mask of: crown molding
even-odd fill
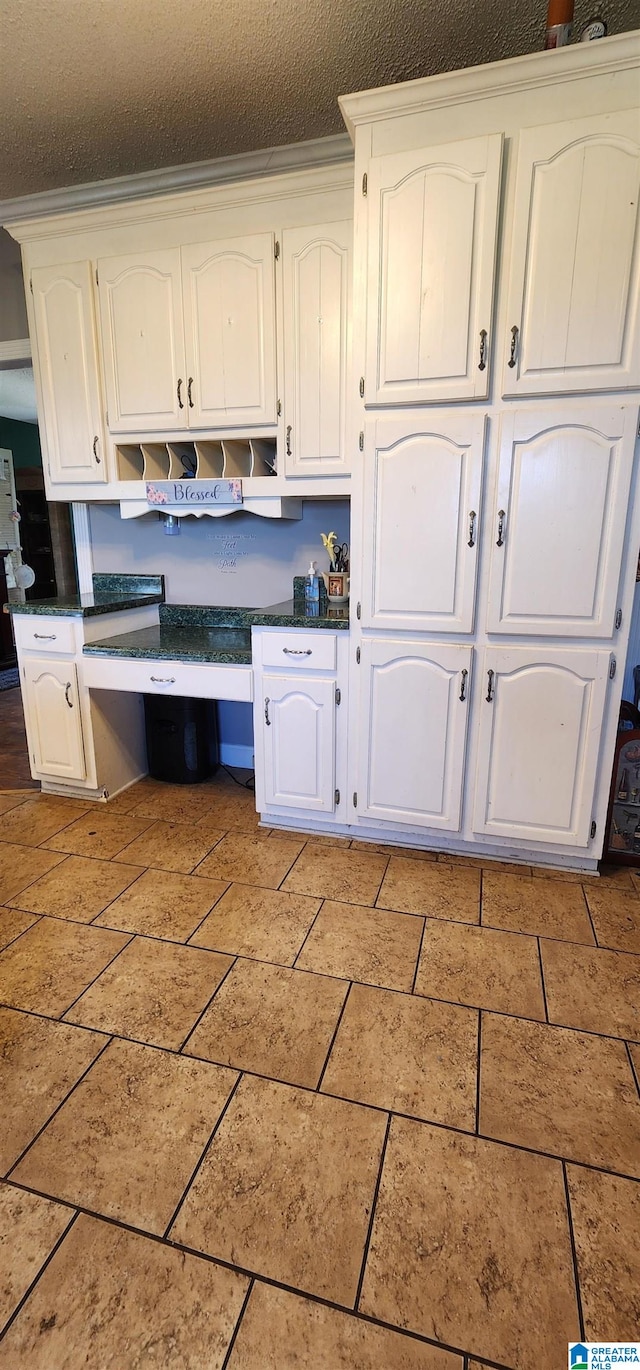
[[[6,366],[10,364],[18,364],[22,363],[26,365],[30,363],[32,354],[31,346],[31,342],[29,338],[0,342],[0,366]]]

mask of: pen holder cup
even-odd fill
[[[345,603],[349,598],[350,577],[348,573],[331,571],[329,572],[322,572],[324,582],[326,587],[328,599],[330,603]]]

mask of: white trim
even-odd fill
[[[228,766],[253,770],[254,768],[254,751],[253,746],[245,744],[234,744],[221,742],[219,746],[219,755],[221,763]]]
[[[10,363],[19,362],[29,363],[32,357],[31,342],[29,338],[10,340],[11,341],[0,342],[0,366]]]
[[[71,502],[71,508],[79,594],[91,593],[93,589],[93,563],[89,516],[89,507],[87,503]]]
[[[11,200],[0,201],[0,224],[5,224],[99,206],[208,187],[343,162],[352,162],[353,153],[348,135],[342,133],[334,136],[220,158],[47,191]]]

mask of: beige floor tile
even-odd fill
[[[150,819],[132,818],[129,814],[118,814],[95,806],[92,810],[78,819],[62,831],[41,845],[48,850],[108,860],[117,855],[152,824]]]
[[[296,964],[300,968],[398,990],[411,991],[422,936],[423,920],[416,917],[350,904],[326,901],[320,911],[298,958]]]
[[[60,798],[39,795],[4,815],[2,825],[2,840],[26,845],[35,846],[62,830],[87,811],[88,805],[81,806],[74,801],[68,801]]]
[[[43,918],[0,953],[0,1001],[7,1005],[55,1017],[60,1016],[127,943],[127,935],[54,919]]]
[[[360,1311],[521,1370],[556,1370],[566,1353],[566,1343],[580,1336],[562,1170],[560,1162],[412,1121],[392,1118],[360,1302]]]
[[[148,788],[132,810],[134,817],[144,817],[171,822],[182,822],[193,825],[199,820],[209,815],[212,802],[212,796],[210,787],[173,785],[160,786],[155,789]]]
[[[567,1029],[514,1018],[482,1014],[479,1132],[488,1136],[626,1174],[640,1176],[640,1103],[623,1043]]]
[[[593,888],[589,885],[585,887],[586,895],[596,934],[597,941],[600,946],[627,952],[640,953],[640,899],[617,889],[611,888]]]
[[[478,1013],[474,1010],[367,986],[353,984],[322,1083],[322,1091],[393,1111],[405,1113],[471,1131],[475,1131],[477,1075]]]
[[[540,939],[549,1021],[561,1025],[624,1038],[640,1034],[640,956]]]
[[[244,956],[292,965],[317,912],[321,901],[315,898],[239,884],[232,884],[192,938],[193,944]]]
[[[248,1285],[245,1277],[138,1235],[81,1214],[54,1256],[0,1347],[1,1370],[110,1370],[135,1370],[153,1366],[161,1370],[221,1370]]]
[[[622,866],[602,865],[599,869],[598,877],[587,876],[587,881],[595,880],[599,886],[604,887],[614,886],[621,889],[637,889],[636,882],[638,877],[632,868]]]
[[[453,867],[438,863],[428,864],[402,858],[391,858],[377,901],[377,907],[392,909],[406,913],[427,914],[432,917],[477,924],[480,916],[480,871],[457,866]]]
[[[582,888],[577,884],[548,881],[502,873],[485,872],[483,876],[482,895],[482,925],[491,927],[593,945],[594,939]]]
[[[638,894],[640,894],[640,873],[633,871],[629,873],[630,875],[631,883],[634,891]]]
[[[346,849],[351,847],[351,839],[341,836],[331,836],[328,834],[304,834],[306,847],[323,846],[331,846]],[[278,832],[272,831],[271,836],[282,836],[283,832]]]
[[[231,957],[167,942],[135,937],[69,1011],[66,1020],[168,1049],[178,1050],[233,962]]]
[[[637,1339],[640,1320],[640,1186],[632,1181],[576,1166],[568,1165],[567,1174],[586,1338],[587,1341],[599,1341],[605,1335],[609,1341],[632,1342]]]
[[[228,1364],[228,1370],[290,1370],[305,1366],[310,1370],[462,1370],[461,1358],[438,1348],[272,1286],[255,1282]]]
[[[28,792],[14,791],[8,792],[4,791],[0,791],[0,814],[4,814],[24,803],[29,797]]]
[[[386,1126],[386,1115],[360,1106],[267,1080],[245,1076],[238,1087],[170,1233],[175,1240],[307,1292],[351,1306],[355,1299]]]
[[[8,1320],[36,1277],[43,1264],[73,1218],[73,1210],[7,1184],[0,1183],[0,1333]]]
[[[45,873],[49,871],[64,859],[62,855],[21,845],[0,842],[0,904],[12,901],[19,893]]]
[[[186,874],[191,873],[220,839],[224,835],[222,830],[204,832],[193,825],[156,821],[139,837],[119,853],[119,859],[124,862]]]
[[[376,853],[368,853],[317,846],[304,849],[282,887],[290,891],[335,900],[372,906],[375,902],[387,864],[387,857]]]
[[[348,988],[344,981],[256,961],[238,960],[187,1043],[186,1052],[237,1068],[313,1089],[317,1085]]]
[[[37,921],[33,916],[14,908],[0,908],[0,950],[7,946]]]
[[[527,936],[481,927],[427,919],[415,986],[415,993],[519,1016],[545,1020],[545,1012],[537,940]]]
[[[238,1076],[232,1071],[130,1042],[114,1039],[21,1161],[12,1178],[30,1187],[157,1234],[164,1232]]]
[[[96,919],[96,926],[116,928],[148,936],[183,942],[194,932],[227,887],[225,881],[198,879],[193,876],[150,869],[138,879]]]
[[[12,901],[13,905],[33,913],[46,914],[79,922],[88,923],[142,874],[144,868],[83,857],[71,856],[62,859],[61,864],[37,880]]]
[[[3,1174],[8,1171],[105,1045],[107,1039],[102,1035],[4,1008],[0,1009],[0,1170]]]
[[[234,830],[252,832],[258,827],[260,816],[256,810],[254,793],[235,786],[230,783],[228,787],[218,790],[212,797],[208,813],[198,820],[198,825],[206,826],[213,823],[226,830]]]
[[[409,847],[380,843],[370,842],[365,840],[351,839],[351,850],[367,851],[389,856],[396,856],[423,861],[434,862],[438,859],[436,852],[431,850],[421,850]]]
[[[629,1045],[629,1049],[638,1085],[638,1089],[640,1093],[640,1044],[630,1043]]]
[[[199,865],[196,874],[266,888],[276,889],[281,883],[304,845],[303,840],[235,832],[224,837],[205,860]]]

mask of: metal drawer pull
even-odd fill
[[[486,698],[487,702],[492,702],[494,690],[494,671],[490,669],[488,672],[488,692]]]
[[[475,536],[476,512],[472,510],[469,514],[469,532],[468,545],[470,549],[475,545]]]
[[[480,347],[478,369],[482,372],[486,367],[486,356],[487,346],[486,348],[487,332],[486,328],[485,329],[480,330]]]
[[[271,727],[271,721],[269,717],[269,709],[270,697],[265,697],[265,703],[264,710],[266,725]]]
[[[97,447],[99,439],[98,435],[95,435],[93,442],[93,455],[96,462],[100,465],[101,459],[97,451]]]
[[[502,509],[498,511],[498,535],[496,545],[501,548],[504,544],[504,523],[506,515],[506,511]]]
[[[468,673],[468,669],[463,669],[461,672],[461,687],[459,699],[463,703],[466,697],[466,693]]]
[[[164,678],[156,677],[152,675],[149,679],[154,683],[175,683],[175,678]]]
[[[181,410],[185,407],[181,395],[182,379],[179,377],[177,384],[177,393],[178,405]]]
[[[290,649],[286,647],[282,649],[284,654],[295,655],[299,655],[308,656],[312,654],[312,649]]]
[[[71,682],[67,682],[65,689],[65,699],[67,704],[69,708],[73,708],[73,703],[70,697],[71,686]]]
[[[510,368],[514,368],[516,364],[516,357],[519,333],[518,327],[514,325],[511,330],[510,359],[509,357],[508,365]]]
[[[34,638],[41,640],[56,640],[57,636],[56,634],[45,635],[34,632]]]
[[[291,440],[292,426],[288,425],[286,431],[286,452],[288,456],[292,455]]]
[[[192,396],[193,377],[189,377],[188,380],[187,390],[188,402],[190,408],[194,407]]]

